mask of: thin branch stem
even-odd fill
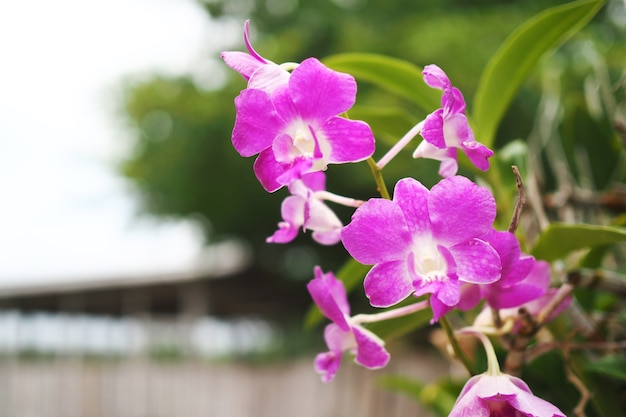
[[[382,197],[390,200],[391,198],[386,186],[382,175],[382,171],[377,165],[372,157],[367,159],[367,162],[370,167],[372,174],[377,185],[377,189],[381,196]]]
[[[328,201],[331,201],[338,204],[349,207],[358,207],[364,204],[364,201],[351,198],[339,195],[326,191],[317,191],[312,195],[316,198]]]
[[[535,323],[537,327],[541,326],[547,321],[550,316],[564,301],[567,297],[571,295],[572,291],[574,290],[574,286],[568,283],[564,283],[558,290],[557,292],[547,305],[542,309],[538,315]]]
[[[376,164],[379,170],[382,170],[401,150],[405,148],[412,139],[420,133],[424,124],[424,121],[422,121],[414,126],[382,157],[377,164]]]
[[[429,306],[428,299],[420,302],[415,303],[402,307],[374,314],[360,314],[352,317],[351,321],[354,323],[368,323],[381,321],[401,317],[419,311],[423,310]]]
[[[477,375],[474,365],[465,354],[461,348],[450,324],[446,317],[444,315],[439,321],[447,336],[450,344],[455,355],[459,359],[466,369],[471,376]]]
[[[523,208],[526,202],[526,199],[524,191],[523,182],[519,171],[517,166],[511,166],[515,176],[518,194],[512,218],[509,225],[508,232],[515,233],[519,224],[520,219]]]

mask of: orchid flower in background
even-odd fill
[[[302,179],[293,181],[288,187],[291,195],[284,200],[281,207],[283,222],[279,222],[279,229],[271,236],[267,238],[267,243],[287,243],[295,239],[300,229],[313,231],[312,236],[314,240],[321,244],[332,245],[340,242],[340,232],[343,225],[334,212],[321,199],[328,194],[325,192],[325,175],[322,171],[303,175]]]
[[[453,87],[448,77],[442,69],[435,65],[426,65],[423,71],[424,81],[431,87],[443,90],[443,94],[441,99],[442,107],[427,116],[421,129],[421,135],[424,139],[413,153],[414,158],[428,158],[441,161],[439,174],[444,177],[449,177],[455,175],[458,169],[457,149],[461,149],[475,166],[483,171],[487,171],[489,167],[488,158],[493,155],[493,151],[476,141],[465,112],[466,105],[462,93],[457,88]]]
[[[287,84],[290,74],[288,71],[294,64],[282,65],[276,64],[262,57],[255,51],[250,42],[249,37],[249,20],[246,20],[244,27],[244,41],[249,53],[234,51],[226,51],[221,53],[222,58],[228,66],[241,74],[248,82],[248,88],[261,89],[269,94],[273,93],[278,86]]]
[[[237,114],[232,139],[235,149],[243,156],[259,155],[253,166],[256,176],[267,191],[272,192],[300,178],[306,173],[325,170],[328,164],[333,164],[363,161],[372,155],[375,149],[374,134],[365,122],[338,117],[354,104],[356,93],[356,82],[352,76],[331,70],[314,58],[309,58],[293,70],[287,84],[279,86],[272,95],[262,90],[252,88],[244,89],[235,100]]]
[[[322,375],[323,382],[331,382],[339,368],[344,351],[349,351],[355,354],[355,363],[370,369],[376,369],[384,367],[390,359],[389,353],[385,350],[383,341],[371,332],[352,320],[350,316],[350,310],[344,285],[330,272],[324,274],[320,267],[315,267],[315,278],[308,283],[307,288],[314,301],[324,315],[333,322],[326,326],[324,333],[325,342],[329,348],[328,352],[318,354],[315,360],[315,370]]]
[[[489,284],[499,280],[501,272],[501,263],[499,255],[489,243],[482,239],[492,228],[496,210],[494,198],[488,190],[475,184],[465,177],[456,176],[442,180],[430,190],[412,178],[401,179],[396,185],[392,201],[379,198],[371,199],[355,211],[351,221],[342,231],[342,242],[352,257],[363,264],[375,264],[364,280],[365,291],[373,307],[386,307],[396,304],[412,294],[416,296],[431,293],[430,303],[433,311],[433,320],[437,320],[461,300],[460,284],[464,282],[476,284]]]
[[[458,333],[464,334],[471,333],[480,339],[485,349],[488,369],[485,373],[473,376],[466,383],[455,403],[448,417],[567,417],[556,406],[534,395],[526,383],[521,379],[501,372],[493,346],[487,337],[482,333],[473,331],[472,328],[461,329]]]
[[[484,285],[468,285],[463,288],[463,310],[468,310],[477,306],[481,300],[485,300],[488,306],[495,309],[503,309],[517,307],[543,296],[547,291],[550,284],[550,268],[548,263],[544,261],[536,261],[532,256],[521,253],[519,243],[515,235],[511,232],[493,230],[482,238],[495,249],[499,256],[502,264],[501,279],[492,283]]]
[[[544,310],[553,300],[557,295],[559,290],[555,288],[550,289],[546,288],[544,294],[540,297],[527,302],[515,307],[499,309],[498,314],[502,322],[510,321],[514,322],[510,331],[513,335],[519,333],[522,328],[527,325],[527,320],[520,316],[520,308],[523,308],[527,314],[537,320]],[[488,308],[484,308],[476,317],[473,325],[476,327],[494,327],[493,312]],[[572,300],[571,295],[566,297],[542,320],[542,325],[551,321],[568,307]]]

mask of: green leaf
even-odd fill
[[[596,225],[578,224],[564,224],[556,223],[551,225],[543,231],[537,243],[531,253],[539,259],[551,261],[561,258],[576,250],[590,248],[622,242],[626,242],[626,228]]]
[[[399,96],[410,100],[429,113],[441,106],[441,91],[429,87],[424,83],[421,68],[407,61],[382,55],[363,53],[348,53],[329,56],[323,60],[326,65],[335,70],[351,74],[359,81],[364,81],[374,84],[380,88]]]
[[[349,113],[350,118],[366,121],[375,133],[378,139],[383,139],[391,146],[393,145],[419,121],[405,110],[397,107],[386,107],[354,106]]]
[[[446,380],[436,383],[427,384],[415,379],[400,375],[386,375],[378,379],[379,384],[384,388],[404,394],[418,403],[428,408],[434,415],[444,417],[448,415],[453,407],[461,387],[452,381]]]
[[[593,363],[588,364],[585,368],[585,370],[614,378],[622,381],[626,381],[626,357],[622,356],[607,356],[601,358]]]
[[[360,282],[362,282],[367,272],[371,269],[371,265],[362,265],[352,258],[350,258],[344,264],[336,274],[335,273],[336,278],[342,281],[348,293]],[[318,307],[314,304],[312,304],[307,313],[304,322],[306,328],[310,329],[319,324],[323,317]]]
[[[535,65],[546,52],[560,45],[582,28],[598,11],[605,0],[581,0],[550,8],[536,15],[517,28],[504,42],[491,58],[481,76],[473,102],[473,119],[476,125],[478,140],[490,148],[493,144],[498,126],[513,98]]]

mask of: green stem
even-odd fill
[[[449,322],[445,316],[439,319],[439,321],[447,336],[452,348],[455,355],[462,363],[470,375],[473,376],[477,374],[474,366],[469,359],[462,350],[460,346],[452,328]]]
[[[378,167],[376,163],[372,157],[367,159],[368,166],[369,165],[376,183],[378,191],[383,198],[391,200],[391,198],[384,181],[382,174],[382,170]]]

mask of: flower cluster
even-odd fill
[[[331,245],[341,242],[350,256],[361,264],[372,265],[364,280],[365,293],[371,305],[386,310],[378,314],[352,316],[343,284],[332,272],[325,273],[317,266],[307,287],[313,300],[330,323],[323,334],[329,351],[317,355],[314,367],[326,383],[334,378],[345,352],[352,354],[359,365],[372,369],[384,367],[391,358],[383,340],[367,329],[366,323],[407,315],[425,309],[432,310],[432,324],[444,319],[450,311],[475,309],[483,302],[483,309],[469,332],[474,333],[490,348],[484,333],[497,333],[504,324],[513,333],[519,330],[516,312],[522,306],[530,315],[539,316],[553,299],[549,264],[523,253],[514,232],[495,230],[496,202],[490,190],[458,174],[457,154],[460,149],[478,170],[487,171],[493,151],[476,141],[468,120],[464,98],[442,69],[432,64],[423,68],[423,80],[429,86],[442,91],[441,106],[417,124],[377,163],[372,159],[375,148],[374,134],[366,122],[346,118],[345,113],[355,102],[357,85],[353,76],[332,70],[313,57],[298,63],[276,64],[262,57],[250,45],[247,21],[243,34],[248,52],[224,52],[221,57],[247,80],[247,86],[234,101],[237,114],[232,135],[233,146],[244,157],[257,156],[253,171],[261,184],[269,193],[286,186],[291,194],[282,202],[282,221],[267,242],[284,243],[292,241],[301,229],[312,231],[312,238],[320,244]],[[327,192],[325,184],[327,165],[369,160],[380,171],[418,134],[424,138],[412,155],[442,161],[438,173],[444,178],[430,189],[412,177],[400,179],[395,185],[392,198],[372,198],[365,202]],[[450,416],[481,415],[564,416],[556,407],[532,395],[527,385],[518,378],[500,373],[494,353],[489,358],[489,372],[469,379]],[[325,201],[356,208],[350,222],[345,227]],[[566,296],[558,306],[553,305],[549,319],[568,303]],[[409,296],[416,300],[407,304]]]

